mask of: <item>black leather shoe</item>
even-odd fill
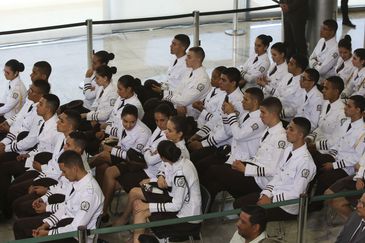
[[[356,24],[355,26],[351,21],[343,21],[342,24],[352,28],[356,28]]]

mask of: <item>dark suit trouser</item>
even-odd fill
[[[284,16],[284,40],[288,47],[287,56],[289,59],[294,53],[299,53],[303,55],[308,56],[307,46],[305,33],[306,19],[306,18],[301,17],[294,20],[292,18]]]
[[[222,164],[227,160],[227,156],[221,155],[217,153],[217,148],[213,147],[208,147],[200,150],[196,151],[192,154],[192,156],[195,161],[192,160],[195,166],[200,177],[204,177],[207,173],[208,169],[212,166]]]
[[[267,216],[267,220],[270,221],[282,221],[296,219],[297,215],[290,214],[285,211],[279,207],[276,208],[266,209]],[[239,198],[235,200],[233,204],[234,208],[240,208],[244,206],[251,205],[256,205],[257,201],[258,201],[260,196],[260,192],[255,192]]]
[[[348,0],[341,0],[341,10],[343,21],[344,22],[351,21],[349,20],[348,7]]]

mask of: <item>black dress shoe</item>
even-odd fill
[[[343,21],[342,24],[348,26],[352,28],[356,28],[356,24],[355,26],[351,21]]]

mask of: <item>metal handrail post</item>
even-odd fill
[[[87,32],[87,60],[88,68],[91,68],[92,64],[93,48],[93,24],[92,19],[88,19],[86,20]]]
[[[298,224],[297,241],[297,243],[304,243],[305,241],[305,234],[307,219],[308,205],[309,199],[307,194],[305,193],[300,195],[299,204]]]
[[[200,25],[200,12],[198,11],[193,11],[193,27],[194,25],[193,39],[194,47],[197,47],[201,45],[199,37]]]
[[[239,30],[238,27],[238,12],[236,12],[235,14],[234,12],[233,23],[233,29],[231,30],[227,30],[224,32],[228,35],[233,36],[238,36],[246,34],[244,30]],[[234,7],[233,5],[234,10],[238,10],[238,0],[234,0]],[[246,16],[246,13],[245,14]],[[245,18],[246,20],[246,17]]]
[[[86,243],[87,241],[87,230],[86,226],[78,226],[78,242],[81,243]]]

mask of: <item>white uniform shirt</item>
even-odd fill
[[[320,140],[327,139],[331,139],[334,134],[334,131],[338,130],[341,125],[346,119],[344,111],[344,104],[341,99],[337,100],[331,104],[328,100],[325,100],[323,104],[322,105],[322,109],[319,120],[318,125],[318,126],[309,136],[308,134],[308,138],[315,141]],[[330,103],[330,109],[327,114],[327,108]]]
[[[197,112],[193,107],[192,109],[192,103],[199,100],[203,100],[206,96],[211,88],[210,79],[204,67],[198,67],[200,68],[185,73],[184,77],[180,83],[177,87],[175,91],[168,90],[163,91],[163,99],[172,102],[176,106],[183,106],[187,107],[187,116],[191,116],[195,117]]]
[[[283,107],[281,115],[281,117],[285,120],[289,121],[295,116],[298,109],[302,103],[302,97],[305,95],[302,95],[306,92],[300,87],[300,81],[301,75],[296,75],[298,76],[286,76],[288,79],[282,82],[276,90],[273,96],[277,97],[281,102]]]
[[[267,73],[268,75],[267,80],[268,78],[269,83],[263,88],[263,90],[265,97],[267,97],[272,96],[275,92],[275,91],[284,80],[289,80],[292,75],[288,72],[288,67],[286,62],[281,63],[283,64],[278,65],[275,63],[273,63]],[[275,72],[275,68],[276,66],[276,70]]]
[[[342,169],[349,175],[354,174],[354,168],[355,164],[359,162],[361,157],[364,152],[365,146],[364,140],[365,134],[365,124],[362,118],[358,120],[353,122],[348,118],[339,129],[332,131],[335,135],[330,139],[326,139],[316,142],[316,146],[318,150],[323,151],[330,154],[335,158],[335,162],[333,162],[333,169]]]
[[[259,56],[256,54],[250,56],[243,66],[240,66],[239,70],[240,70],[242,77],[242,79],[246,80],[246,83],[243,89],[246,90],[247,88],[254,87],[258,87],[256,81],[259,77],[264,76],[266,75],[268,70],[270,66],[270,61],[267,52],[265,52],[265,53]]]
[[[151,213],[158,212],[177,212],[177,217],[185,217],[197,215],[201,215],[201,197],[200,186],[197,172],[192,162],[188,159],[180,158],[177,162],[173,163],[171,167],[172,168],[171,181],[167,184],[171,184],[172,190],[168,193],[172,198],[172,202],[164,203],[149,203],[149,209]],[[199,223],[194,221],[189,223]]]
[[[316,173],[316,166],[305,144],[302,146],[294,150],[291,143],[285,150],[278,166],[276,174],[261,193],[261,195],[265,195],[272,199],[272,203],[299,198],[302,193],[306,192],[308,185],[313,179]],[[294,215],[298,215],[299,207],[298,203],[293,205],[281,206],[282,209],[288,213]]]
[[[89,78],[86,77],[84,80],[84,87],[83,91],[85,98],[83,104],[84,107],[90,110],[93,103],[95,100],[97,92],[100,87],[96,82],[96,78],[95,71],[92,76]]]
[[[267,128],[262,137],[259,147],[255,156],[252,160],[248,160],[246,165],[245,172],[245,176],[253,176],[258,186],[263,189],[276,173],[276,170],[282,156],[287,145],[286,132],[281,122],[272,127]],[[265,133],[268,132],[268,135]]]
[[[345,93],[347,97],[349,97],[353,95],[358,95],[365,96],[365,67],[364,67],[359,70],[360,69],[356,69],[353,75],[351,80],[350,80],[346,89],[344,92]]]
[[[301,103],[296,113],[296,117],[304,117],[308,119],[311,123],[311,131],[312,131],[317,128],[319,120],[320,115],[322,110],[322,106],[323,102],[324,102],[322,93],[318,90],[317,86],[316,85],[308,92],[304,92],[300,103]]]
[[[157,147],[160,142],[167,139],[166,138],[165,133],[158,127],[157,127],[152,134],[143,150],[144,158],[148,167],[145,169],[144,170],[146,174],[147,174],[149,178],[155,178],[162,162],[161,158],[157,152]]]
[[[141,103],[138,98],[136,94],[133,95],[133,96],[127,99],[122,98],[118,97],[115,103],[109,118],[106,123],[109,125],[113,126],[117,126],[121,121],[121,114],[126,104],[135,105],[138,110],[138,119],[142,119],[144,115],[144,111]]]
[[[360,159],[359,163],[360,167],[353,179],[354,180],[360,179],[365,180],[365,154],[364,152]],[[365,141],[362,142],[365,143]]]
[[[238,231],[236,231],[230,241],[230,243],[245,243],[246,241],[245,237],[244,239],[241,235],[239,235]],[[262,232],[259,236],[254,239],[255,240],[250,241],[250,243],[259,243],[264,239],[266,238],[266,232],[264,232],[266,231]]]
[[[89,230],[96,228],[96,223],[98,216],[102,213],[104,198],[103,194],[98,184],[91,174],[87,173],[81,180],[72,183],[73,185],[73,189],[70,195],[66,195],[65,201],[59,208],[55,213],[43,220],[44,223],[48,223],[50,226],[50,228],[54,227],[60,220],[68,218],[73,218],[72,223],[66,226],[53,229],[48,232],[49,235],[53,235],[67,232],[76,231],[79,226],[83,225]],[[88,242],[92,242],[92,238],[88,237]]]
[[[90,120],[104,122],[108,120],[110,115],[112,111],[118,95],[116,91],[117,90],[115,86],[111,81],[110,83],[105,89],[102,87],[97,90],[96,98],[93,104],[92,103],[91,111],[87,113],[87,115],[86,119],[90,121]]]
[[[111,155],[124,159],[126,159],[127,151],[132,148],[142,153],[143,149],[151,135],[151,131],[144,123],[139,120],[138,119],[136,125],[130,130],[125,130],[123,126],[121,125],[117,127],[113,127],[109,126],[106,127],[105,133],[118,138],[119,139],[117,147],[112,148]]]
[[[336,36],[326,41],[322,37],[318,42],[309,59],[309,66],[312,68],[316,69],[319,73],[321,77],[322,80],[334,75],[335,75],[335,67],[339,56],[338,51],[338,45],[336,40]]]
[[[344,84],[346,88],[348,84],[354,73],[356,69],[357,68],[353,66],[352,61],[352,57],[345,61],[340,57],[339,56],[337,63],[335,67],[336,76],[337,76],[341,77],[344,83]]]
[[[25,102],[27,95],[27,91],[23,83],[18,76],[13,80],[9,81],[9,89],[7,92],[5,99],[4,105],[0,107],[0,116],[4,116],[7,120],[8,119],[15,115],[20,111],[22,107]]]
[[[234,113],[228,115],[228,118],[233,137],[231,145],[231,152],[230,156],[226,162],[228,164],[232,164],[236,160],[246,161],[252,158],[256,153],[260,144],[260,140],[266,127],[262,122],[260,115],[260,109],[252,112],[243,114],[238,118],[236,114]]]
[[[212,120],[219,119],[221,119],[219,112],[222,104],[224,100],[226,93],[227,92],[222,91],[220,88],[212,87],[210,91],[207,95],[204,100],[204,108],[201,112],[197,120],[198,128],[202,128],[206,123]]]
[[[170,91],[176,91],[176,89],[179,85],[183,78],[185,74],[191,72],[192,69],[187,67],[186,64],[186,55],[185,55],[181,57],[173,60],[170,65],[167,72],[167,80],[166,82]]]

